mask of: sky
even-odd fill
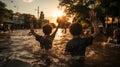
[[[57,6],[59,5],[59,1],[57,0],[0,0],[1,1],[3,2],[8,6],[5,8],[13,10],[15,12],[25,13],[35,15],[37,18],[37,11],[39,5],[39,11],[43,11],[46,18],[47,17],[52,17],[55,10],[56,12],[58,10]]]

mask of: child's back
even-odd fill
[[[66,53],[71,55],[71,60],[72,64],[70,64],[70,67],[84,67],[84,61],[85,51],[88,45],[91,45],[94,37],[98,34],[98,26],[96,22],[96,18],[95,20],[96,16],[96,13],[92,11],[90,13],[90,17],[92,24],[92,25],[94,28],[94,33],[88,36],[88,35],[85,37],[84,38],[80,37],[80,36],[82,32],[82,28],[81,24],[77,23],[73,23],[70,27],[70,33],[71,33],[73,37],[67,44],[65,50]]]
[[[52,48],[52,46],[53,38],[50,36],[42,36],[39,35],[35,36],[37,41],[40,42],[41,49],[45,49],[48,50]]]
[[[67,46],[66,51],[69,51],[72,56],[85,56],[85,51],[87,46],[92,44],[93,37],[88,37],[84,38],[78,37],[79,38],[74,38],[67,43],[70,44],[66,46],[66,48]]]

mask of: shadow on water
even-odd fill
[[[0,33],[0,51],[1,53],[4,49],[10,51],[10,44],[12,44],[12,42],[10,38],[10,35],[7,33]]]
[[[54,54],[54,52],[51,51],[51,53],[53,53],[53,55],[51,54],[52,55],[48,54],[43,54],[45,53],[40,50],[40,46],[38,42],[35,40],[33,36],[29,34],[29,30],[17,30],[13,32],[4,33],[0,34],[0,57],[1,55],[0,60],[0,67],[3,66],[4,66],[4,62],[5,63],[5,67],[11,65],[9,66],[16,67],[17,62],[21,64],[23,64],[23,66],[29,63],[31,64],[32,63],[36,61],[37,61],[38,61],[38,64],[36,65],[40,64],[40,66],[47,67],[53,62],[53,58],[50,57],[59,58],[59,57]],[[55,35],[58,36],[55,40],[55,42],[53,43],[59,43],[57,44],[55,44],[58,48],[62,48],[60,46],[61,45],[65,43],[60,43],[63,41],[65,41],[59,38],[63,38],[63,36],[61,35]],[[38,34],[39,32],[41,35],[41,30],[36,30]],[[57,50],[53,48],[52,50],[56,51],[54,50]],[[14,64],[11,63],[13,63],[16,62],[14,66]],[[61,50],[59,49],[58,49],[59,51]],[[60,40],[56,40],[59,39],[60,39]],[[36,55],[37,57],[34,56]],[[62,41],[60,42],[58,41]],[[59,44],[60,44],[59,46],[58,45]],[[7,62],[7,66],[6,64]],[[35,63],[36,64],[37,62]],[[57,66],[57,63],[56,64]]]
[[[53,42],[53,47],[49,52],[45,52],[45,51],[40,49],[40,45],[30,33],[29,35],[29,30],[17,30],[12,32],[4,33],[0,33],[0,67],[5,64],[6,65],[4,67],[37,67],[69,67],[68,64],[69,57],[66,57],[64,54],[64,50],[67,42],[71,39],[71,35],[67,32],[66,34],[62,33],[62,31],[63,30],[59,29]],[[112,48],[104,46],[101,45],[101,42],[95,41],[94,44],[86,49],[86,55],[85,66],[88,67],[110,67],[116,65],[118,65],[119,67],[120,61],[120,57],[119,59],[120,54],[118,50],[120,49],[118,48]],[[37,33],[43,35],[42,31],[40,30],[36,30]],[[7,60],[7,65],[4,63],[6,63]],[[113,62],[114,64],[112,64]]]

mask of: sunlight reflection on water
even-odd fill
[[[18,54],[17,56],[14,56],[14,58],[18,58],[20,56],[24,56],[28,57],[33,55],[33,53],[40,50],[40,47],[39,42],[36,41],[34,37],[30,34],[29,35],[29,30],[16,30],[16,31],[8,33],[9,34],[4,34],[4,37],[2,34],[0,37],[1,37],[0,40],[0,44],[3,44],[1,45],[0,46],[4,46],[6,47],[9,46],[10,46],[9,50],[8,51],[6,50],[2,50],[1,53],[2,55],[6,55],[8,53],[13,54],[11,53]],[[62,34],[62,29],[59,29],[54,40],[53,44],[53,48],[51,49],[53,54],[57,54],[55,55],[59,54],[60,55],[61,51],[62,53],[67,42],[70,38],[67,37],[69,36],[67,33],[67,35],[63,33]],[[35,31],[39,34],[40,34],[44,35],[43,34],[41,30],[37,30]],[[5,46],[5,43],[6,44],[8,45]]]
[[[34,37],[30,34],[29,35],[29,30],[16,30],[16,31],[8,33],[9,34],[4,34],[4,37],[2,34],[0,37],[1,37],[0,40],[0,46],[3,46],[8,47],[9,45],[9,49],[7,50],[3,50],[1,51],[1,55],[5,56],[8,55],[12,54],[12,58],[17,59],[24,60],[24,61],[32,63],[32,62],[36,60],[34,59],[29,59],[34,57],[34,53],[37,53],[37,51],[39,56],[40,54],[38,53],[41,53],[40,48],[39,42],[36,41]],[[60,29],[57,31],[57,32],[56,36],[53,42],[53,48],[51,49],[51,53],[54,54],[50,56],[54,56],[54,55],[61,58],[69,58],[67,57],[66,57],[63,55],[66,44],[71,38],[71,35],[67,32],[66,34],[62,32],[64,30]],[[43,36],[42,30],[37,30],[39,29],[35,30],[38,34],[42,34]],[[54,62],[58,62],[58,59],[54,58],[53,59]],[[93,51],[88,54],[90,54],[89,57],[91,54],[91,57],[93,53],[94,55],[94,51]]]

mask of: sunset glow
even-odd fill
[[[52,12],[54,13],[52,14],[54,18],[55,17],[56,18],[62,16],[63,15],[63,11],[57,10]]]
[[[23,0],[23,2],[27,2],[30,3],[34,0]]]

